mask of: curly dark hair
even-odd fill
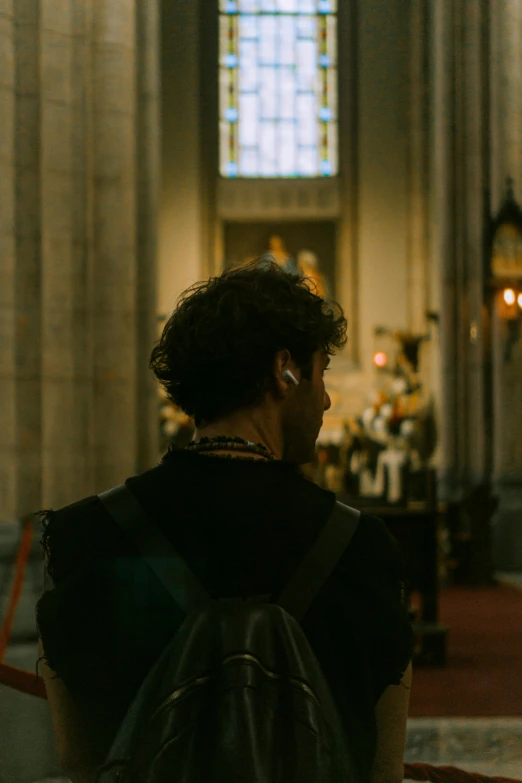
[[[337,302],[325,300],[313,292],[310,281],[284,271],[275,262],[263,260],[256,260],[242,267],[224,271],[221,275],[193,285],[182,294],[151,355],[150,366],[172,401],[195,420],[196,426],[210,423],[237,410],[259,404],[271,382],[275,355],[280,350],[287,349],[305,378],[310,379],[313,365],[313,354],[320,349],[331,355],[345,345],[347,324],[342,308]]]

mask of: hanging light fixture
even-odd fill
[[[513,347],[520,339],[520,325],[522,317],[522,211],[514,197],[514,181],[508,178],[506,195],[497,217],[492,221],[488,276],[490,288],[498,303],[498,313],[505,324],[506,332],[505,351],[504,355],[505,361],[510,361]]]

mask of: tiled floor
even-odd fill
[[[422,762],[439,766],[448,765],[490,776],[500,776],[522,780],[522,718],[499,718],[413,718],[408,720],[407,742],[405,756],[405,762],[409,763]]]

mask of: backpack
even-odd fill
[[[315,596],[337,564],[358,525],[360,513],[337,501],[325,526],[275,603],[269,595],[244,598],[212,598],[125,484],[98,495],[117,523],[123,528],[187,617],[142,683],[119,728],[104,764],[97,771],[97,783],[364,783],[348,745],[348,739],[322,670],[299,623]]]

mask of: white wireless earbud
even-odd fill
[[[299,385],[299,381],[298,381],[290,370],[284,370],[282,373],[282,378],[287,381],[291,381],[293,383],[297,386]]]

